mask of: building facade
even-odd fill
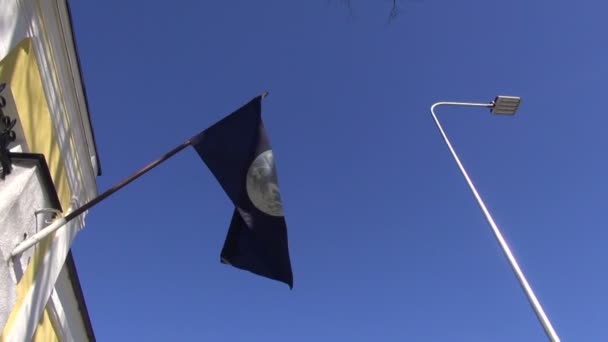
[[[96,178],[101,172],[74,35],[68,2],[60,0],[0,0],[0,259],[0,341],[94,341],[95,338],[70,247],[75,236],[84,226],[86,213],[40,241],[33,247],[16,255],[11,255],[15,247],[35,234],[55,219],[82,205],[97,195]]]

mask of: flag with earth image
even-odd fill
[[[221,262],[246,271],[285,283],[293,289],[293,278],[288,245],[287,228],[279,188],[274,156],[261,116],[261,106],[264,95],[260,95],[245,105],[200,133],[191,140],[192,145],[219,183],[235,207],[220,258]]]

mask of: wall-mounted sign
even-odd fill
[[[4,179],[6,175],[10,174],[12,168],[12,164],[8,147],[10,143],[14,142],[16,139],[16,134],[13,129],[18,121],[10,116],[9,113],[5,113],[5,109],[7,106],[7,100],[5,96],[6,83],[2,82],[0,85],[0,178]]]

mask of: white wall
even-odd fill
[[[23,240],[24,234],[29,237],[37,231],[37,223],[34,213],[35,209],[48,208],[50,204],[43,191],[37,167],[32,164],[15,165],[11,173],[4,181],[0,181],[0,195],[2,199],[0,203],[0,254],[2,258],[0,265],[0,327],[4,326],[16,300],[16,285],[33,253],[33,249],[24,252],[19,259],[14,262],[6,262],[11,252],[18,243]]]
[[[74,42],[71,33],[65,0],[0,0],[0,59],[4,58],[17,44],[27,37],[32,37],[45,92],[55,130],[57,134],[58,144],[65,162],[69,185],[74,195],[78,196],[78,202],[83,203],[97,196],[97,188],[95,178],[98,172],[98,166],[95,161],[96,157],[82,85],[82,81],[79,74]]]
[[[78,207],[97,195],[96,177],[98,169],[82,84],[79,73],[65,0],[0,0],[0,59],[4,58],[17,44],[27,37],[32,39],[59,148],[64,162],[68,183]],[[18,242],[22,241],[24,232],[29,238],[36,229],[34,211],[49,205],[37,175],[31,167],[15,167],[14,171],[4,181],[0,180],[0,254],[0,330],[3,328],[15,302],[17,280],[26,266],[33,249],[26,251],[14,265],[5,263],[9,255]],[[86,335],[73,293],[65,267],[59,273],[50,302],[50,307],[57,312],[50,313],[63,325],[68,327],[66,340],[86,341]],[[65,252],[65,248],[69,248],[74,232],[66,235],[58,234],[53,245],[62,251],[49,252],[54,257]],[[84,226],[84,214],[78,220],[74,220],[68,227],[79,229]],[[23,152],[40,152],[28,150],[26,145]],[[16,195],[19,191],[25,191],[20,195]],[[14,114],[6,113],[14,118]]]
[[[74,295],[74,290],[66,267],[64,267],[61,272],[55,287],[55,291],[51,299],[56,311],[62,313],[62,317],[59,317],[59,322],[65,332],[69,332],[69,336],[65,336],[65,342],[76,341],[76,342],[87,341],[87,334],[85,328],[85,324],[82,317],[78,303]],[[57,309],[58,304],[62,306],[61,310]]]

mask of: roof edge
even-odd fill
[[[76,265],[70,248],[67,256],[65,264],[68,270],[69,274],[70,281],[76,297],[79,308],[79,310],[81,313],[89,341],[94,342],[96,341],[91,321],[82,289],[77,271]]]
[[[80,77],[80,81],[83,92],[84,97],[84,101],[87,113],[91,135],[93,142],[93,147],[95,151],[95,155],[97,166],[97,176],[102,176],[102,171],[99,154],[99,150],[98,150],[95,136],[95,132],[92,126],[92,123],[88,98],[81,63],[76,35],[74,29],[73,23],[73,19],[69,0],[65,0],[68,18],[68,22],[73,43],[76,59],[76,63]]]

